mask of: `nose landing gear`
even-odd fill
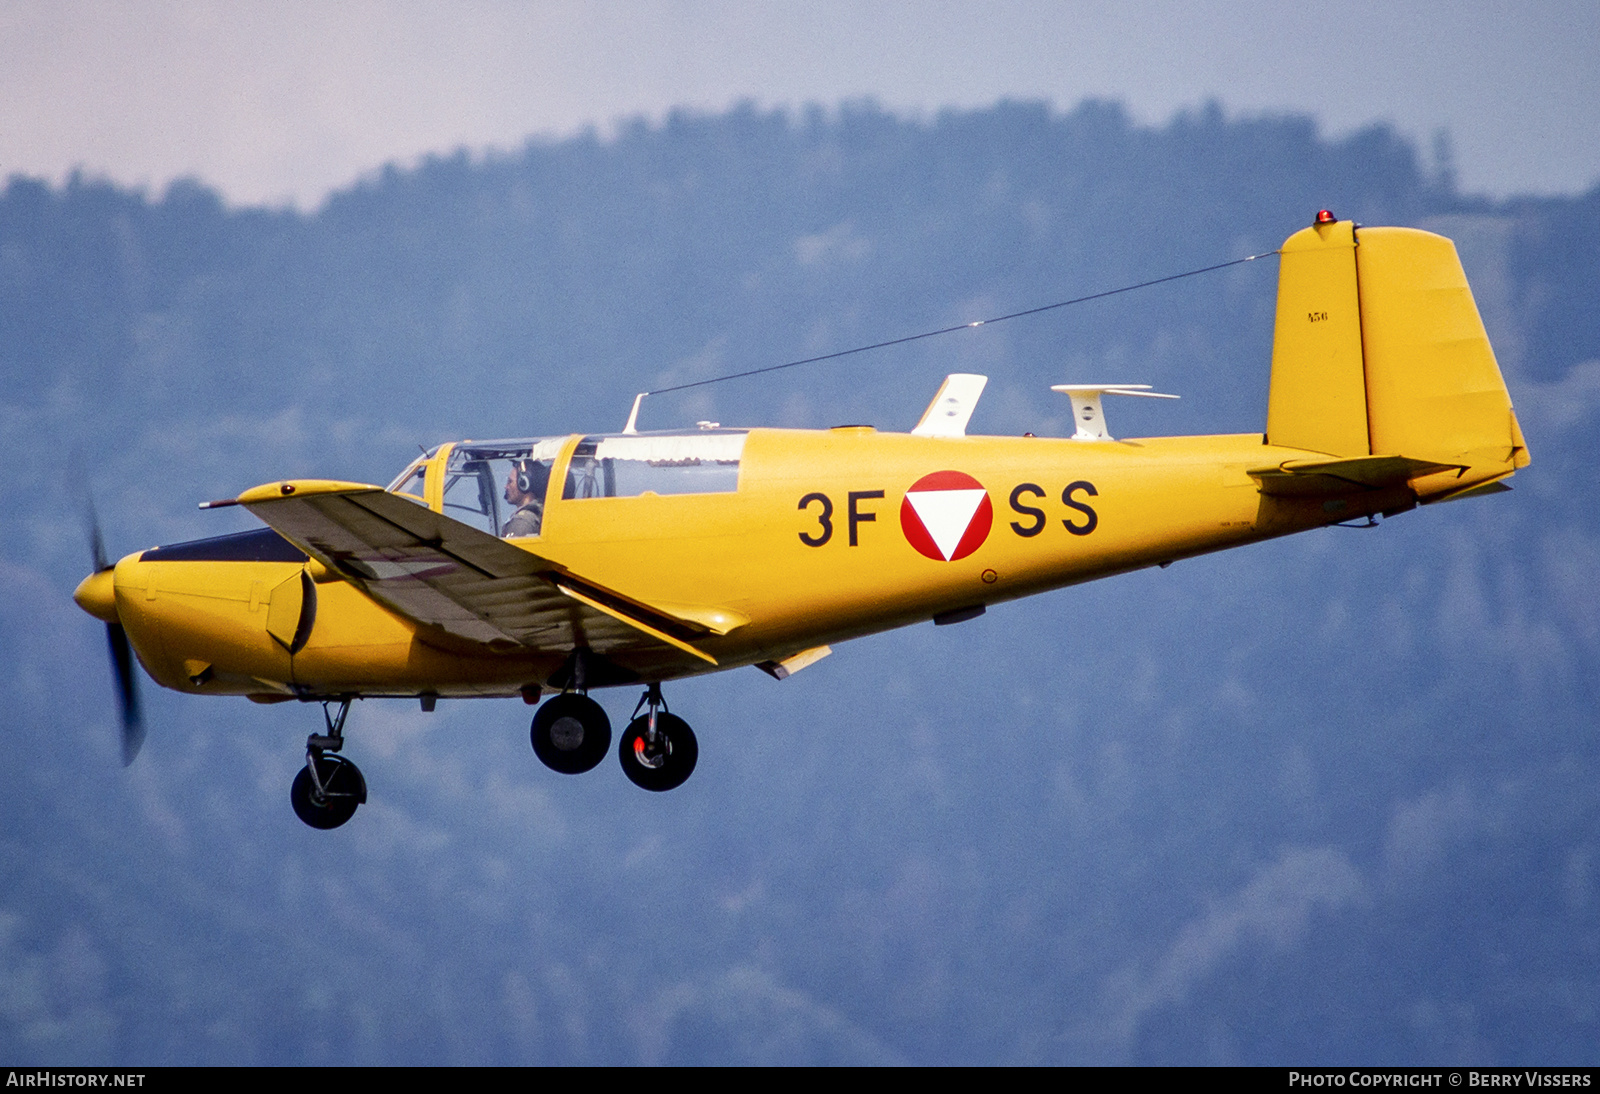
[[[667,791],[680,786],[692,773],[697,763],[698,749],[696,738],[688,723],[667,711],[658,683],[651,683],[635,709],[635,716],[622,735],[618,755],[625,774],[636,786],[653,791]],[[641,716],[638,711],[647,706],[647,712]]]
[[[327,734],[308,736],[306,766],[296,775],[291,788],[291,803],[297,816],[310,827],[326,830],[344,825],[367,798],[366,784],[358,766],[336,753],[343,745],[342,729],[352,700],[346,699],[322,703]]]

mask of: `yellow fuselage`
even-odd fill
[[[737,491],[711,494],[563,499],[554,475],[541,536],[521,542],[542,556],[639,601],[688,615],[713,609],[749,622],[698,643],[722,668],[783,659],[800,651],[1029,594],[1374,513],[1410,508],[1429,481],[1335,499],[1268,497],[1247,471],[1312,456],[1305,451],[1266,446],[1260,434],[1086,442],[1048,438],[926,437],[849,427],[824,431],[752,430],[746,440]],[[250,695],[261,700],[346,694],[512,695],[555,672],[571,651],[524,649],[493,653],[449,639],[388,610],[313,561],[151,561],[131,554],[115,567],[115,610],[148,672],[162,685],[187,692]],[[907,490],[928,474],[958,471],[982,484],[991,515],[988,532],[969,553],[949,561],[917,550],[901,521]],[[302,569],[314,579],[314,619],[302,645],[291,656],[288,636],[302,610]],[[1459,490],[1468,483],[1452,472],[1433,489]],[[681,667],[669,676],[714,669],[708,663]]]

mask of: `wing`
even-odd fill
[[[586,580],[554,562],[375,486],[315,480],[266,484],[243,493],[236,501],[316,560],[401,615],[464,640],[500,648],[589,649],[606,655],[633,650],[663,652],[663,646],[714,665],[715,659],[692,644],[697,639],[728,630],[671,614]]]

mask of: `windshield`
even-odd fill
[[[402,494],[417,502],[425,504],[425,478],[428,464],[438,451],[437,445],[415,460],[398,476],[386,488],[388,492]]]

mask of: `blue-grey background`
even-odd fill
[[[439,156],[372,175],[309,212],[230,205],[200,182],[140,191],[79,174],[57,183],[16,175],[0,195],[0,425],[10,466],[0,480],[0,649],[7,760],[0,768],[0,1059],[15,1063],[888,1062],[1593,1063],[1600,1038],[1600,754],[1595,735],[1600,525],[1591,509],[1600,426],[1600,192],[1484,198],[1460,187],[1448,155],[1382,125],[1330,137],[1308,118],[1193,109],[1151,126],[1111,103],[1010,103],[910,117],[874,106],[681,112],[484,156]],[[1512,494],[1413,511],[1370,531],[1326,530],[994,608],[978,621],[863,639],[781,685],[749,669],[668,688],[702,741],[696,776],[667,796],[636,791],[610,763],[581,778],[555,776],[531,756],[520,702],[364,702],[351,713],[349,752],[365,769],[373,800],[338,832],[306,830],[289,811],[286,792],[317,710],[145,692],[151,736],[133,768],[121,769],[102,629],[69,601],[88,564],[78,476],[89,478],[113,552],[249,527],[250,518],[193,504],[290,474],[386,482],[422,445],[456,437],[617,429],[633,392],[997,314],[1271,249],[1324,205],[1364,223],[1429,227],[1457,238],[1534,456]],[[1095,304],[648,403],[641,424],[911,425],[948,370],[991,375],[974,432],[1065,432],[1063,380],[1150,382],[1184,400],[1108,407],[1121,434],[1260,430],[1264,421],[1276,263],[1271,259]],[[616,722],[633,709],[633,690],[601,695]]]
[[[454,148],[515,150],[529,134],[614,133],[636,115],[659,121],[677,107],[716,112],[745,100],[765,108],[872,98],[900,113],[929,118],[945,107],[983,108],[1005,98],[1049,101],[1066,110],[1087,97],[1117,98],[1141,124],[1158,124],[1215,96],[1248,115],[1311,114],[1340,137],[1380,120],[1427,147],[1443,132],[1468,190],[1501,196],[1581,191],[1600,177],[1600,98],[1593,91],[1600,46],[1600,7],[1586,0],[1321,0],[1314,4],[1259,0],[769,0],[755,6],[734,0],[348,0],[338,5],[302,0],[13,0],[0,7],[0,168],[61,180],[74,169],[157,187],[186,174],[204,178],[234,202],[318,206],[329,192],[382,165]]]

